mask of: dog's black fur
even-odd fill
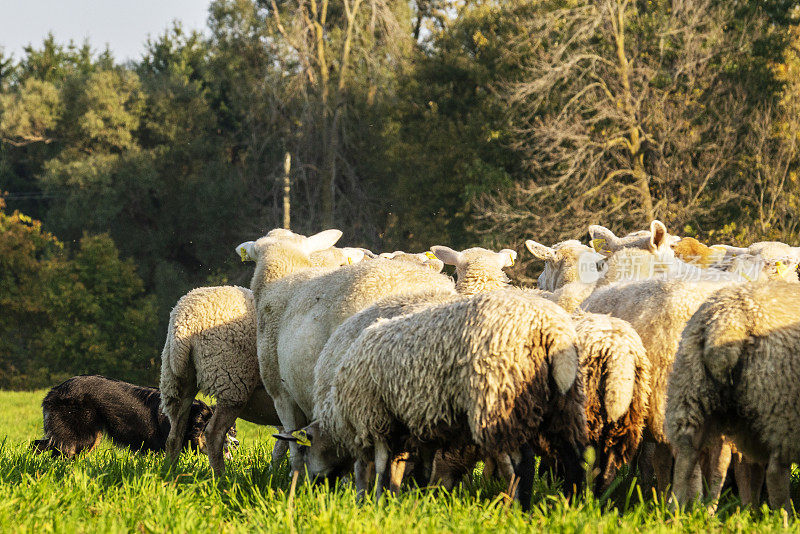
[[[104,433],[116,444],[140,452],[152,451],[163,452],[170,429],[169,419],[160,411],[160,395],[158,389],[138,386],[99,375],[82,375],[73,377],[51,389],[42,401],[45,439],[35,441],[31,446],[40,452],[51,451],[54,456],[62,455],[70,458],[84,451],[91,451],[100,441]],[[213,413],[213,408],[196,399],[191,408],[189,422],[184,439],[184,446],[200,450],[205,448],[204,430]],[[235,437],[235,426],[228,431],[229,436]]]

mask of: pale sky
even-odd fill
[[[155,38],[171,25],[171,20],[180,20],[186,30],[194,29],[201,30],[206,27],[207,9],[211,0],[0,0],[0,45],[6,54],[12,53],[17,61],[21,58],[24,46],[32,43],[37,48],[50,30],[59,43],[65,44],[71,39],[80,46],[87,37],[94,51],[102,51],[107,43],[118,61],[129,59],[138,60],[144,51],[144,44],[148,34]]]

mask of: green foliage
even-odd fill
[[[38,336],[40,329],[48,324],[50,316],[42,283],[48,265],[62,253],[63,246],[54,236],[42,230],[42,224],[16,211],[11,214],[6,214],[4,201],[0,197],[0,311],[0,379],[0,384],[7,386],[13,384],[18,375],[28,373],[29,365],[33,354],[41,354]]]
[[[155,360],[157,356],[156,313],[154,297],[145,295],[143,284],[130,260],[122,261],[112,240],[106,235],[82,238],[77,249],[71,255],[54,236],[42,230],[41,223],[16,211],[10,215],[6,214],[0,202],[0,310],[0,332],[0,387],[26,387],[46,384],[71,374],[96,372],[135,381],[152,382],[156,374]]]
[[[41,351],[48,357],[42,362],[51,374],[64,376],[97,373],[141,383],[153,383],[156,375],[158,352],[156,329],[156,310],[154,298],[144,294],[144,287],[132,262],[120,260],[118,252],[111,238],[106,235],[82,237],[78,248],[71,256],[49,264],[43,280],[46,307],[51,318],[50,326],[41,333]]]

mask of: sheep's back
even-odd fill
[[[651,279],[610,285],[596,291],[585,300],[581,306],[585,311],[611,315],[627,321],[639,335],[646,350],[651,372],[651,391],[648,421],[648,428],[657,440],[666,442],[663,427],[666,404],[667,381],[669,376],[684,326],[698,308],[712,293],[732,284],[728,282],[692,282],[675,279]]]
[[[574,382],[577,369],[574,328],[565,312],[552,303],[510,289],[470,297],[457,297],[453,301],[390,319],[380,319],[364,330],[353,344],[349,355],[342,362],[325,405],[325,417],[339,420],[331,425],[346,433],[341,439],[348,439],[351,432],[357,447],[368,447],[398,425],[412,436],[423,441],[463,439],[463,425],[469,425],[471,440],[483,447],[492,447],[494,451],[515,449],[538,431],[544,417],[543,412],[557,393],[550,389],[551,368],[572,368]]]
[[[188,371],[188,365],[194,365],[198,388],[205,393],[232,402],[245,402],[259,381],[258,367],[256,355],[256,331],[255,306],[252,292],[248,289],[236,286],[217,286],[194,289],[182,297],[171,312],[170,331],[171,341],[178,350],[169,351],[170,356],[184,360],[180,362],[166,362],[183,377]]]

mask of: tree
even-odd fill
[[[756,17],[735,32],[730,30],[734,15],[730,4],[705,0],[637,2],[625,0],[604,0],[600,2],[548,2],[540,5],[540,13],[523,21],[535,45],[535,52],[524,61],[525,80],[505,84],[505,93],[516,119],[513,147],[521,153],[530,176],[497,195],[487,196],[479,206],[480,229],[499,241],[526,234],[553,241],[582,235],[590,223],[603,223],[615,229],[640,228],[655,217],[680,228],[689,223],[701,228],[711,221],[718,222],[735,197],[722,184],[733,176],[736,156],[745,149],[746,126],[756,115],[747,87],[736,77],[750,65],[748,47],[764,33],[763,17]],[[758,96],[770,103],[776,97],[767,90]]]
[[[350,141],[357,124],[353,108],[365,103],[369,106],[392,86],[391,81],[410,47],[409,12],[407,3],[387,0],[295,0],[280,2],[271,0],[265,10],[265,20],[270,26],[273,39],[280,39],[283,50],[278,58],[292,94],[296,95],[297,114],[293,129],[297,145],[290,150],[313,187],[306,190],[313,196],[304,200],[310,225],[334,226],[337,199],[366,199],[357,159],[350,149]],[[339,210],[339,225],[360,225],[356,211]]]
[[[41,333],[41,365],[46,365],[49,373],[55,376],[95,373],[147,384],[155,384],[159,360],[156,307],[154,297],[146,295],[142,281],[137,275],[134,262],[121,260],[114,244],[108,235],[86,236],[81,239],[78,249],[70,256],[47,264],[45,276],[45,302],[51,318],[50,326]]]

